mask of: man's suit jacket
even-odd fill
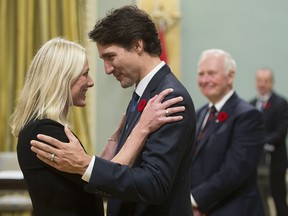
[[[181,95],[185,100],[180,103],[186,107],[185,111],[181,114],[184,118],[182,121],[166,124],[150,135],[147,140],[144,147],[133,168],[116,164],[103,160],[100,158],[96,158],[91,178],[87,186],[87,190],[107,194],[113,198],[108,200],[108,216],[134,216],[138,215],[155,216],[173,216],[181,214],[183,216],[193,216],[190,198],[190,191],[192,155],[192,150],[195,137],[196,125],[194,106],[189,93],[173,74],[168,66],[164,65],[155,75],[149,83],[144,92],[140,100],[148,100],[166,88],[174,88],[173,93],[168,95],[166,99]],[[141,115],[141,113],[137,108],[127,129],[123,131],[119,146],[120,149]]]
[[[273,92],[270,97],[264,108],[263,113],[264,128],[265,136],[265,142],[274,146],[275,150],[271,154],[271,172],[279,172],[277,171],[284,172],[287,168],[287,158],[286,141],[288,121],[288,108],[287,101],[282,97]],[[257,99],[255,97],[251,102],[255,107],[256,105]]]
[[[256,180],[256,170],[259,158],[264,144],[263,123],[261,113],[248,103],[241,99],[234,93],[224,105],[218,115],[218,120],[214,121],[204,137],[198,142],[192,165],[192,177],[191,192],[200,210],[210,216],[241,216],[245,215],[254,216],[263,216],[264,214],[260,196],[257,189]],[[196,129],[198,134],[208,109],[208,105],[204,105],[197,113],[197,124]]]

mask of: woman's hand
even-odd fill
[[[137,126],[143,130],[147,130],[147,133],[151,133],[158,129],[159,128],[164,124],[182,120],[184,118],[180,115],[172,115],[176,113],[182,112],[186,109],[185,108],[184,106],[172,107],[170,107],[184,100],[181,96],[170,99],[162,103],[164,99],[169,93],[173,92],[173,88],[171,88],[163,90],[159,95],[154,96],[153,98],[149,100],[145,108],[144,109],[140,119]]]
[[[170,93],[174,90],[170,88],[163,91],[158,95],[150,99],[143,111],[143,112],[139,121],[133,129],[131,133],[128,137],[126,141],[118,153],[111,161],[114,162],[131,167],[134,163],[139,154],[143,147],[149,134],[156,130],[164,124],[182,120],[184,118],[181,116],[171,116],[171,115],[185,110],[185,106],[169,107],[179,102],[183,101],[183,97],[176,97],[168,100],[162,103],[163,99]]]

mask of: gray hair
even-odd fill
[[[223,56],[224,58],[225,68],[225,72],[228,74],[229,71],[234,71],[236,74],[236,62],[229,53],[223,50],[219,49],[206,49],[208,50],[204,50],[201,55],[200,58],[199,62],[208,55],[212,54],[215,55]]]

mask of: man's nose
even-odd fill
[[[110,63],[106,62],[104,63],[105,73],[108,75],[110,75],[112,72],[113,74],[114,68]]]

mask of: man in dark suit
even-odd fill
[[[265,136],[265,142],[263,154],[263,162],[258,166],[265,166],[269,169],[270,185],[271,194],[273,198],[276,209],[277,216],[287,216],[288,212],[286,187],[286,183],[285,179],[287,166],[287,154],[286,143],[288,120],[288,109],[287,100],[274,92],[273,87],[274,81],[272,68],[261,68],[257,70],[256,79],[256,85],[258,92],[257,97],[250,102],[262,112],[263,116]],[[267,201],[267,193],[263,193],[263,198],[266,205]]]
[[[185,88],[174,75],[166,63],[160,60],[161,47],[156,28],[148,14],[134,6],[126,6],[115,10],[110,11],[106,17],[96,23],[95,27],[89,34],[90,38],[96,42],[99,54],[104,61],[105,72],[110,75],[114,75],[124,89],[135,85],[135,92],[138,96],[138,107],[131,112],[132,100],[128,107],[125,125],[118,141],[117,151],[119,151],[139,119],[146,102],[164,89],[173,88],[173,93],[169,94],[166,98],[178,96],[183,96],[183,101],[179,104],[185,106],[185,111],[181,114],[184,120],[164,125],[148,137],[142,151],[137,158],[132,168],[124,166],[96,157],[90,161],[86,154],[80,156],[78,152],[65,151],[69,146],[65,143],[58,142],[58,150],[47,147],[43,147],[47,153],[34,149],[39,154],[44,156],[43,160],[58,169],[82,174],[85,169],[84,177],[88,182],[86,190],[109,196],[107,216],[173,216],[177,215],[186,216],[193,216],[190,198],[192,152],[195,136],[196,124],[194,106],[190,96]],[[52,152],[57,156],[53,162],[46,160]],[[173,108],[168,108],[165,116],[169,116]]]
[[[198,66],[198,84],[202,93],[209,101],[209,103],[200,108],[196,113],[197,119],[196,131],[197,137],[195,152],[192,164],[191,193],[191,200],[195,216],[207,215],[212,216],[263,216],[264,214],[260,196],[256,183],[256,170],[259,158],[264,144],[263,123],[260,112],[251,105],[240,98],[233,89],[233,84],[236,68],[236,64],[230,54],[222,50],[216,49],[212,49],[203,51]]]

